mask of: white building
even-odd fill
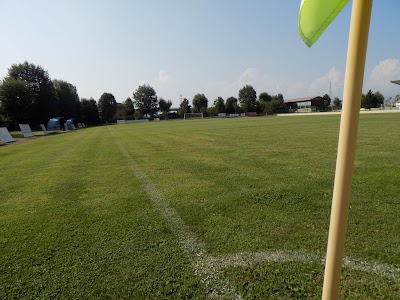
[[[398,100],[397,98],[396,105],[395,103],[397,109],[400,109],[400,97]],[[392,80],[394,81],[390,81],[393,83],[400,85],[400,80]]]

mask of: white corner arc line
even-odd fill
[[[181,248],[191,261],[195,274],[199,276],[206,285],[212,298],[228,297],[230,299],[243,299],[231,285],[226,278],[223,277],[220,270],[229,266],[247,266],[255,263],[267,261],[286,262],[317,262],[324,265],[325,258],[311,253],[277,251],[269,252],[244,252],[231,254],[220,256],[211,256],[205,249],[204,243],[198,239],[195,235],[186,225],[175,210],[171,207],[152,181],[140,168],[121,143],[116,142],[119,149],[122,154],[127,160],[133,171],[133,175],[140,180],[145,190],[149,196],[154,207],[158,210],[170,227],[172,231],[178,239]],[[388,264],[384,264],[373,262],[366,262],[345,257],[342,265],[350,269],[363,271],[375,274],[384,277],[396,280],[400,280],[400,268]]]

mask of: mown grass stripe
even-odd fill
[[[132,168],[135,177],[141,181],[154,206],[164,218],[179,241],[181,248],[190,259],[196,275],[200,276],[202,280],[206,285],[209,291],[209,296],[213,298],[222,297],[232,299],[241,299],[241,297],[230,284],[222,275],[214,264],[205,250],[204,244],[196,238],[176,212],[167,202],[152,181],[139,167],[120,142],[116,142],[117,146]]]
[[[203,299],[208,295],[227,299],[230,295],[214,292],[210,285],[227,283],[245,299],[316,299],[320,297],[323,277],[323,256],[325,252],[339,119],[332,117],[255,118],[204,120],[200,122],[161,122],[92,128],[61,135],[33,140],[0,148],[0,250],[0,298],[85,299],[104,298],[117,299]],[[382,116],[366,115],[360,117],[360,131],[345,256],[352,258],[344,261],[341,294],[340,299],[399,299],[399,193],[400,164],[393,154],[400,146],[398,121],[400,113]],[[193,257],[193,252],[183,251],[179,238],[153,203],[148,191],[156,187],[165,204],[172,208],[193,236],[200,258]],[[135,176],[131,166],[114,141],[119,142],[144,174],[154,184],[146,190],[144,180]],[[207,275],[219,277],[206,285]],[[44,160],[51,161],[47,166],[41,165]]]

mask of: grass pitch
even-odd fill
[[[109,298],[122,299],[232,298],[240,295],[246,299],[319,299],[322,291],[323,265],[321,261],[325,255],[336,157],[339,116],[301,116],[287,118],[269,117],[156,122],[91,128],[35,139],[29,142],[0,147],[0,298]],[[400,161],[396,156],[400,147],[400,114],[361,115],[345,254],[347,258],[342,274],[341,299],[400,299],[400,216],[399,203]]]

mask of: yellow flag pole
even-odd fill
[[[335,178],[331,214],[325,270],[322,299],[326,300],[337,299],[338,297],[346,231],[353,169],[355,157],[356,142],[359,118],[362,88],[364,73],[368,35],[372,5],[372,0],[353,0],[346,67],[345,82],[343,100],[343,106],[341,118],[338,148]]]

